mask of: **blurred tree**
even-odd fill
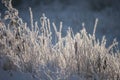
[[[40,0],[44,3],[43,4],[47,5],[50,4],[56,0]]]
[[[74,1],[78,1],[76,0],[59,0],[60,3],[68,5],[74,2]]]
[[[12,0],[13,7],[16,7],[22,4],[23,0]]]
[[[90,0],[91,8],[96,11],[100,11],[106,8],[107,7],[111,7],[113,4],[114,0],[103,0],[105,1],[101,0]]]

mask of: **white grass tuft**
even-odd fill
[[[48,80],[46,79],[53,80],[60,80],[60,79],[64,80],[68,80],[75,76],[80,80],[119,80],[120,78],[120,53],[118,49],[116,47],[119,43],[115,40],[114,40],[112,45],[107,48],[105,47],[107,42],[104,36],[101,42],[99,39],[96,39],[95,34],[98,21],[98,19],[96,19],[94,28],[93,33],[92,35],[87,33],[83,23],[83,29],[79,32],[75,34],[74,35],[71,28],[68,29],[67,33],[68,34],[64,37],[61,36],[62,26],[62,22],[60,22],[60,27],[58,31],[56,27],[56,26],[53,22],[53,27],[55,31],[57,38],[55,45],[52,44],[52,35],[51,28],[49,19],[44,15],[40,18],[41,26],[38,26],[38,22],[33,22],[32,10],[29,8],[30,12],[31,22],[31,30],[27,25],[27,23],[24,23],[21,18],[17,15],[10,11],[17,10],[11,7],[11,9],[7,9],[9,10],[6,12],[10,13],[4,16],[8,16],[8,18],[5,18],[3,22],[1,18],[0,25],[0,61],[2,61],[2,63],[0,63],[0,67],[4,69],[5,70],[18,70],[24,72],[28,72],[32,74],[41,80]],[[9,8],[8,4],[6,7]]]

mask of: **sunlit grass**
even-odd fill
[[[96,39],[96,36],[95,36],[98,19],[96,19],[95,24],[93,31],[93,34],[89,34],[86,30],[83,22],[83,29],[79,32],[75,34],[73,32],[71,28],[68,28],[66,36],[64,37],[61,36],[62,27],[62,22],[60,22],[60,26],[58,31],[55,23],[52,23],[53,27],[54,30],[56,34],[52,34],[53,32],[51,31],[50,20],[43,13],[43,15],[40,19],[41,26],[38,26],[38,22],[33,22],[33,17],[31,8],[29,8],[30,12],[31,23],[30,23],[23,22],[21,18],[19,18],[17,10],[13,8],[9,1],[7,3],[7,0],[3,0],[3,2],[8,9],[3,19],[1,19],[0,24],[0,60],[3,61],[0,66],[5,70],[18,70],[24,72],[28,72],[32,74],[41,80],[47,80],[45,79],[54,80],[61,80],[59,79],[65,80],[69,80],[72,76],[76,75],[82,80],[119,80],[120,78],[120,53],[118,49],[117,48],[118,42],[115,40],[113,40],[113,44],[111,44],[107,49],[106,46],[107,40],[106,40],[104,35],[102,40]],[[52,44],[53,38],[54,39],[52,35],[55,35],[57,39],[56,43],[54,45]],[[31,26],[26,25],[31,24]]]

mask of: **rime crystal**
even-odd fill
[[[1,69],[1,65],[5,70],[13,71],[14,69],[19,71],[26,72],[30,73],[41,80],[45,80],[49,79],[50,80],[69,80],[71,76],[77,75],[82,80],[120,80],[120,54],[119,49],[115,48],[118,44],[118,43],[115,38],[112,45],[107,48],[106,47],[106,43],[107,41],[105,37],[103,37],[102,41],[101,41],[95,37],[96,30],[98,19],[96,19],[94,28],[93,33],[92,35],[87,33],[86,29],[85,28],[84,23],[82,24],[83,28],[81,31],[75,34],[73,33],[71,28],[68,28],[67,35],[63,37],[61,36],[62,32],[62,22],[60,22],[60,26],[58,31],[56,26],[54,22],[53,24],[52,22],[53,26],[55,33],[56,34],[52,34],[51,29],[50,22],[48,18],[47,18],[44,13],[43,15],[40,19],[41,26],[37,26],[38,22],[34,23],[33,18],[33,16],[31,8],[29,8],[30,12],[31,24],[31,30],[27,25],[27,23],[24,23],[21,18],[19,18],[17,10],[13,8],[11,4],[11,0],[2,0],[2,1],[8,9],[4,18],[4,22],[2,22],[1,20],[0,23],[0,61],[5,60],[4,62],[0,63],[0,67]],[[57,39],[55,44],[52,44],[52,40],[55,41],[53,37],[53,35],[55,35]],[[9,20],[9,24],[5,22],[7,20]]]

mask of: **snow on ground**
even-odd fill
[[[5,57],[3,58],[2,59],[0,55],[0,80],[39,80],[31,73],[24,72],[15,70],[8,70],[10,67],[9,68],[6,66],[7,67],[3,66],[3,65],[5,61]],[[8,63],[7,65],[9,65]],[[0,54],[1,54],[1,53],[0,52]],[[14,69],[15,69],[15,68],[14,67]]]
[[[0,70],[0,80],[39,80],[35,78],[31,75],[32,74],[26,73],[15,71],[4,71],[1,67]]]

